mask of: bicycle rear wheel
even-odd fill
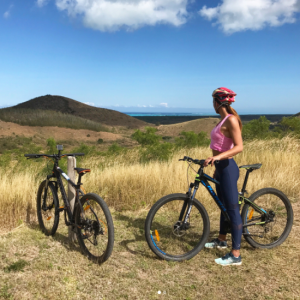
[[[46,180],[40,184],[37,195],[37,213],[39,225],[43,233],[48,236],[50,235],[54,235],[57,229],[59,222],[59,213],[58,209],[59,204],[56,190],[52,182],[48,182],[48,188],[46,188]],[[44,198],[46,192],[46,198]]]
[[[79,204],[76,205],[75,216],[75,225],[77,229],[77,238],[80,246],[84,254],[88,256],[89,259],[96,263],[102,263],[108,259],[112,253],[114,242],[114,230],[112,217],[106,203],[104,201],[101,197],[92,193],[90,193],[85,195],[80,199],[84,214],[82,212]]]
[[[267,215],[257,212],[251,205],[247,204],[244,205],[241,216],[244,224],[257,224],[252,226],[244,227],[243,231],[245,239],[250,245],[256,248],[265,248],[269,249],[278,246],[284,242],[288,236],[291,230],[293,222],[293,210],[290,202],[286,195],[277,189],[271,188],[264,188],[257,191],[250,196],[249,200],[267,212]]]
[[[191,259],[193,257],[203,248],[208,238],[210,230],[209,217],[204,207],[198,200],[194,199],[188,223],[185,229],[181,227],[182,223],[178,220],[184,204],[188,201],[187,194],[170,194],[157,201],[150,210],[145,221],[145,234],[146,240],[151,250],[159,257],[166,260],[179,261]],[[185,216],[188,208],[186,204],[184,215]]]

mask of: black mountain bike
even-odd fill
[[[64,211],[64,218],[66,226],[71,226],[72,230],[76,233],[78,242],[84,254],[88,256],[92,261],[100,264],[108,259],[112,253],[114,241],[114,229],[112,217],[107,205],[101,197],[96,194],[92,193],[85,194],[81,188],[81,177],[91,170],[84,168],[74,168],[79,175],[77,184],[74,183],[62,170],[59,166],[59,161],[62,157],[73,156],[83,156],[83,153],[61,154],[63,146],[57,144],[58,154],[49,155],[45,154],[24,154],[27,159],[44,157],[50,159],[54,164],[52,174],[47,176],[47,179],[40,184],[37,194],[37,213],[39,225],[42,231],[46,235],[54,235],[58,227],[59,221],[60,213]],[[65,189],[63,185],[62,177],[73,186],[76,192],[75,199],[74,212],[72,213]],[[59,206],[58,189],[60,190],[64,204],[63,206]]]
[[[206,188],[220,209],[226,220],[226,231],[230,234],[230,219],[224,206],[210,185],[208,181],[218,184],[220,183],[203,172],[205,160],[193,159],[185,156],[182,160],[188,162],[190,167],[192,163],[200,166],[195,179],[194,183],[190,183],[189,189],[186,194],[172,194],[165,196],[159,200],[153,205],[148,214],[145,223],[145,236],[150,249],[159,257],[166,260],[180,261],[190,259],[196,255],[204,246],[209,236],[210,230],[210,222],[206,209],[195,197],[197,191],[200,183]],[[242,208],[241,214],[243,222],[243,236],[250,245],[256,248],[272,248],[279,245],[285,241],[291,230],[293,222],[293,211],[289,200],[283,192],[273,188],[264,188],[254,192],[248,199],[244,196],[246,192],[246,187],[249,175],[252,171],[260,168],[261,164],[240,166],[247,171],[242,189],[239,193],[239,203]]]

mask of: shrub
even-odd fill
[[[98,144],[102,144],[104,142],[103,139],[99,138],[97,141]]]
[[[283,117],[281,121],[279,123],[280,127],[286,132],[290,132],[292,131],[296,133],[296,134],[300,134],[300,118],[296,117]]]
[[[81,143],[79,147],[73,149],[72,152],[75,153],[84,153],[85,155],[89,155],[96,154],[96,150],[95,146],[89,146],[83,143]]]
[[[110,155],[117,155],[121,153],[126,151],[126,149],[125,148],[120,146],[116,143],[112,144],[108,149],[107,154]]]
[[[173,145],[170,143],[165,143],[159,144],[152,145],[149,146],[141,149],[141,161],[143,162],[147,162],[155,160],[161,161],[165,161],[169,160],[172,156],[173,152]]]
[[[210,144],[210,139],[207,138],[207,134],[206,133],[202,131],[197,134],[196,133],[192,131],[188,131],[188,132],[183,131],[180,135],[182,136],[180,138],[176,138],[175,141],[177,148],[182,148],[187,147],[191,148],[199,146],[206,146]]]
[[[57,144],[55,140],[53,139],[55,138],[48,138],[47,141],[47,149],[49,154],[53,154],[57,152],[56,146]]]
[[[272,133],[269,130],[270,126],[270,122],[265,116],[261,116],[260,118],[256,120],[252,120],[243,126],[242,133],[243,139],[253,139],[255,138],[260,139],[264,139],[270,137],[272,137]]]
[[[157,129],[152,127],[146,127],[146,132],[143,132],[139,130],[136,130],[132,136],[133,139],[143,146],[148,145],[153,145],[158,144],[161,139],[161,136],[156,135]]]
[[[31,149],[34,144],[32,142],[32,138],[29,138],[16,136],[14,137],[6,137],[0,138],[0,153],[3,153],[7,151],[21,149]]]

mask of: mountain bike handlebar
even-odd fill
[[[205,161],[205,160],[192,159],[192,158],[186,156],[185,155],[183,159],[179,159],[179,161],[184,161],[191,162],[195,164],[197,164],[203,166]],[[215,163],[219,163],[219,161],[215,161]],[[211,162],[208,163],[211,164]]]
[[[68,154],[55,154],[51,155],[45,154],[25,154],[24,156],[28,158],[29,159],[33,158],[46,157],[53,157],[58,158],[56,157],[72,156],[83,156],[86,154],[82,153],[70,153]]]

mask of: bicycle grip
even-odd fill
[[[86,154],[82,153],[73,153],[69,154],[65,154],[68,156],[83,156]]]
[[[25,154],[24,156],[28,158],[37,158],[43,156],[40,154]]]
[[[213,162],[215,163],[213,164],[217,164],[221,161],[217,160]],[[207,164],[211,165],[211,161]]]

